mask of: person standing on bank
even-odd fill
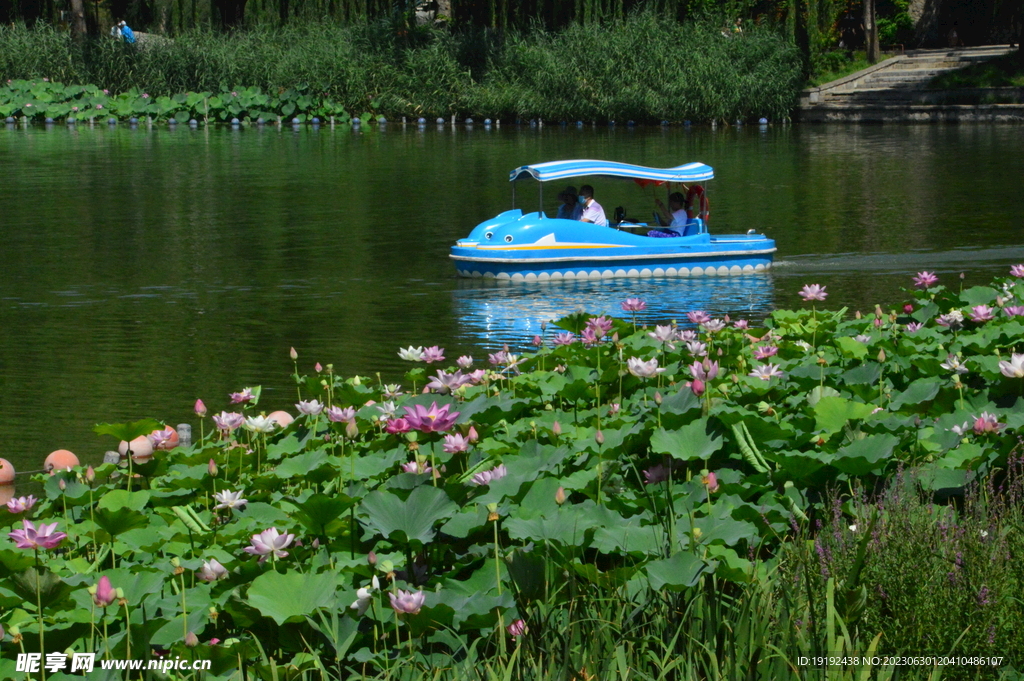
[[[135,43],[136,39],[134,33],[131,28],[127,26],[126,22],[122,20],[118,23],[117,28],[120,35],[127,44]]]
[[[608,221],[601,205],[594,200],[593,195],[593,187],[589,185],[583,185],[580,189],[579,200],[583,208],[582,214],[580,216],[580,221],[592,223],[601,226],[608,227]]]

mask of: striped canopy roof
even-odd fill
[[[596,176],[617,177],[658,182],[699,182],[713,179],[713,169],[705,164],[696,162],[665,169],[652,168],[616,162],[583,159],[548,162],[519,167],[510,173],[510,182],[528,176],[543,182],[583,176]]]

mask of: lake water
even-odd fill
[[[152,416],[173,423],[194,419],[191,404],[201,397],[213,412],[227,407],[227,393],[262,383],[262,407],[295,409],[288,347],[296,347],[301,371],[332,362],[337,372],[398,378],[408,367],[395,354],[401,346],[441,345],[451,361],[461,353],[481,357],[505,343],[523,349],[544,321],[581,308],[620,314],[619,301],[630,295],[648,300],[650,322],[679,318],[694,308],[758,320],[775,307],[800,305],[796,292],[807,282],[827,285],[829,306],[871,310],[876,302],[898,303],[911,274],[927,268],[947,282],[983,283],[1024,258],[1020,126],[759,127],[704,129],[414,127],[391,124],[386,130],[217,129],[16,127],[0,128],[0,225],[3,237],[0,297],[0,454],[21,469],[37,468],[48,451],[66,447],[93,463],[115,443],[91,433],[92,425]],[[663,167],[695,160],[714,166],[717,177],[709,187],[713,233],[763,231],[777,240],[776,267],[766,276],[503,285],[456,278],[447,254],[449,246],[478,222],[511,206],[508,171],[522,164],[574,157],[607,159]],[[654,196],[627,182],[596,181],[597,198],[608,209],[623,204],[633,216],[649,216]],[[536,184],[520,183],[517,198],[525,208],[537,205]],[[547,187],[545,207],[553,211],[559,187]]]

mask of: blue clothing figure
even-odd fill
[[[582,213],[582,207],[578,204],[576,187],[569,186],[557,195],[562,204],[558,207],[557,219],[579,220]]]
[[[120,32],[125,42],[130,43],[135,43],[136,39],[132,30],[124,21],[120,21],[119,26]]]

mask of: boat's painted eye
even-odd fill
[[[485,239],[490,240],[492,239],[494,233],[488,232],[486,233],[485,234]]]
[[[513,240],[513,236],[511,235],[506,235],[504,239],[506,243],[511,243]]]

